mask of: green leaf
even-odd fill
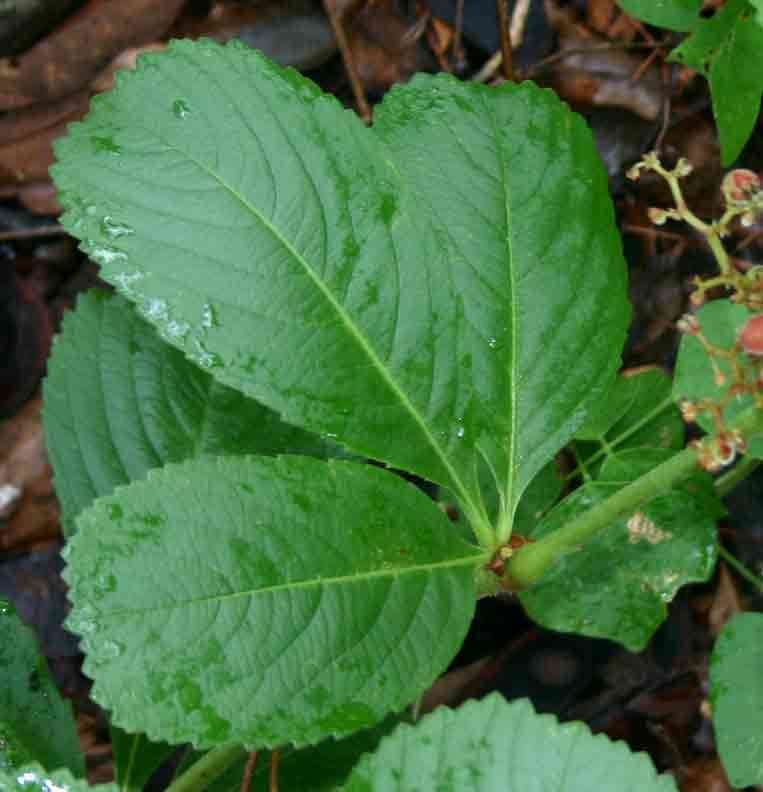
[[[607,387],[617,366],[630,311],[624,292],[620,242],[614,229],[606,178],[594,148],[589,129],[551,94],[530,84],[498,90],[439,77],[393,88],[375,113],[374,131],[386,143],[420,210],[430,222],[458,286],[455,320],[488,338],[488,354],[470,355],[467,371],[476,403],[465,415],[485,410],[484,419],[475,414],[476,427],[465,425],[465,436],[476,435],[479,452],[490,466],[505,504],[501,538],[507,538],[518,501],[530,481],[566,442]]]
[[[703,0],[618,0],[619,5],[629,14],[649,24],[678,31],[689,31],[694,30],[701,18],[699,14],[703,5]]]
[[[488,557],[457,537],[444,514],[423,493],[387,471],[348,462],[326,462],[297,456],[274,458],[219,458],[169,466],[98,501],[78,518],[78,532],[68,546],[66,575],[74,608],[68,625],[82,636],[86,671],[95,681],[92,694],[120,727],[172,743],[191,742],[200,747],[237,741],[255,747],[314,743],[329,735],[344,736],[410,704],[450,662],[466,633],[475,607],[475,573]]]
[[[676,367],[673,388],[673,398],[677,401],[684,399],[694,402],[705,400],[718,404],[723,400],[733,379],[730,361],[717,357],[710,357],[701,341],[694,335],[684,335],[681,341]],[[697,316],[704,339],[709,343],[725,351],[731,351],[737,342],[739,333],[752,313],[744,306],[731,303],[727,300],[716,300],[702,307]],[[731,423],[743,412],[755,403],[751,394],[739,394],[730,400],[724,411],[724,419],[727,425]],[[713,433],[716,429],[713,419],[706,413],[700,413],[697,422],[706,432]],[[723,382],[718,385],[717,376],[720,372]]]
[[[763,615],[755,613],[742,613],[735,616],[724,628],[717,640],[712,655],[710,669],[711,699],[718,751],[732,786],[739,788],[763,784],[763,674]]]
[[[49,769],[68,767],[77,775],[84,775],[84,760],[80,747],[75,723],[69,703],[64,701],[51,677],[45,660],[39,650],[34,632],[20,620],[11,604],[0,599],[0,773],[4,770],[12,773],[23,763],[32,759]]]
[[[659,368],[651,368],[618,377],[612,389],[584,428],[576,434],[575,452],[582,471],[594,478],[598,479],[601,463],[635,448],[656,449],[681,449],[684,443],[685,425],[671,395],[672,379]]]
[[[763,83],[763,72],[760,68],[760,54],[763,49],[763,26],[747,0],[730,0],[709,19],[699,19],[693,34],[671,54],[671,58],[701,72],[709,79],[714,114],[718,127],[722,153],[722,163],[728,166],[738,157],[754,129],[759,114]]]
[[[326,454],[329,446],[317,437],[283,423],[275,413],[212,378],[163,341],[122,297],[94,290],[80,298],[76,310],[65,315],[62,335],[56,338],[44,391],[44,422],[47,446],[55,473],[56,490],[62,505],[67,536],[74,531],[74,518],[97,497],[109,494],[118,486],[145,477],[147,470],[201,455],[292,452],[313,455]]]
[[[358,452],[418,474],[453,491],[484,543],[492,542],[476,475],[480,455],[489,461],[505,503],[502,532],[507,533],[519,495],[534,475],[571,436],[614,373],[628,322],[625,270],[606,180],[588,127],[552,94],[529,83],[492,88],[424,75],[391,92],[377,111],[378,126],[371,130],[308,80],[275,66],[249,47],[176,41],[167,53],[143,56],[136,71],[120,73],[116,90],[93,100],[91,114],[58,143],[54,174],[66,212],[62,222],[102,266],[102,274],[136,304],[165,337],[219,379],[279,411],[287,421],[339,439]]]
[[[533,587],[519,595],[530,617],[547,628],[618,641],[632,651],[642,650],[667,614],[666,603],[672,600],[679,587],[689,582],[706,580],[711,575],[716,559],[716,519],[722,510],[712,492],[712,480],[705,474],[697,474],[669,493],[656,497],[635,513],[615,522],[580,549],[565,556]],[[552,532],[613,494],[625,485],[670,456],[670,452],[638,449],[604,466],[602,480],[585,484],[562,501],[540,524],[531,535],[537,539]]]
[[[118,786],[112,783],[100,784],[96,787],[89,786],[86,780],[75,778],[67,769],[61,769],[50,772],[45,771],[38,763],[25,765],[17,770],[7,771],[0,767],[0,792],[91,792],[94,788],[101,792],[120,792]]]
[[[390,737],[384,739],[376,752],[363,758],[351,775],[343,792],[424,792],[428,790],[457,790],[461,792],[527,792],[531,790],[556,792],[677,792],[671,776],[657,774],[647,754],[633,753],[623,742],[612,742],[604,735],[594,736],[583,723],[559,724],[553,716],[536,714],[527,699],[509,703],[495,693],[478,702],[470,701],[456,711],[441,707],[414,726],[401,725]]]
[[[110,723],[110,731],[116,780],[122,792],[141,792],[157,768],[176,751],[176,746],[151,741],[143,734],[130,734]]]

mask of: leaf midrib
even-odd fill
[[[213,179],[259,221],[299,264],[326,300],[366,356],[404,408],[411,416],[451,479],[450,483],[470,511],[471,515],[480,515],[481,511],[471,496],[465,484],[452,465],[447,455],[430,430],[423,417],[391,374],[361,331],[309,264],[290,242],[266,216],[242,194],[226,181],[215,171],[188,153],[167,142],[160,139],[165,146],[186,158]]]
[[[261,594],[273,594],[283,591],[292,591],[326,586],[351,584],[384,577],[398,577],[402,575],[469,566],[475,567],[488,561],[490,554],[481,553],[433,563],[380,569],[347,575],[289,582],[253,589],[244,590],[222,595],[218,595],[188,599],[175,603],[148,608],[113,610],[101,614],[102,617],[109,617],[166,611],[198,605],[224,602],[244,597],[254,597]]]

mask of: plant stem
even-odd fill
[[[724,497],[739,483],[750,475],[761,464],[761,460],[749,456],[745,456],[740,460],[736,466],[729,471],[718,478],[715,483],[715,488],[719,497]]]
[[[753,573],[722,545],[718,544],[718,555],[743,578],[749,582],[761,592],[763,592],[763,580]]]
[[[204,789],[214,780],[229,768],[234,762],[247,756],[248,752],[242,745],[224,745],[212,749],[204,755],[170,784],[165,792],[199,792]]]
[[[660,494],[667,491],[697,468],[697,451],[693,448],[687,448],[626,486],[604,501],[537,542],[526,545],[508,562],[506,576],[511,587],[516,590],[524,589],[538,581],[546,571],[565,554],[574,550],[618,519]],[[733,426],[744,434],[763,432],[763,411],[752,408],[743,413]]]

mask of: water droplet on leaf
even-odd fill
[[[133,234],[135,229],[124,223],[119,223],[110,216],[104,216],[101,222],[101,227],[104,233],[110,238],[115,239]]]

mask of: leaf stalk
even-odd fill
[[[617,492],[609,498],[542,539],[526,545],[510,559],[506,567],[506,578],[512,590],[522,590],[538,582],[545,572],[566,554],[578,550],[580,546],[623,516],[656,496],[669,490],[696,469],[698,464],[697,449],[688,447]],[[745,435],[763,432],[763,411],[751,408],[742,414],[733,427]]]
[[[213,781],[225,772],[233,764],[247,755],[247,751],[242,745],[228,745],[217,746],[206,753],[170,784],[165,792],[198,792],[206,788]]]

